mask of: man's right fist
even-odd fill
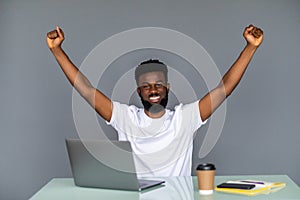
[[[54,31],[51,31],[47,33],[47,37],[50,39],[54,39],[58,37],[59,36],[57,30],[52,30]]]

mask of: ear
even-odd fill
[[[168,82],[167,84],[167,89],[168,93],[170,89],[170,84]]]
[[[136,90],[138,94],[139,97],[142,98],[141,93],[141,89],[138,87]]]

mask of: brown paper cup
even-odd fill
[[[214,185],[215,169],[214,165],[210,164],[202,164],[197,167],[197,171],[198,185],[199,193],[204,195],[208,195],[213,193]]]

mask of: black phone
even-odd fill
[[[247,184],[231,183],[223,183],[219,185],[217,185],[217,188],[227,188],[238,189],[242,189],[249,190],[255,187],[255,185],[253,184]]]

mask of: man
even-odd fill
[[[191,175],[192,155],[192,142],[194,133],[211,115],[232,92],[238,84],[247,68],[248,65],[257,49],[263,41],[263,32],[257,27],[251,25],[244,29],[243,35],[247,43],[245,47],[238,58],[224,76],[216,88],[206,94],[202,99],[190,104],[176,106],[173,111],[166,109],[170,87],[167,77],[167,68],[165,64],[157,60],[149,60],[142,63],[136,68],[135,75],[137,86],[137,91],[145,108],[138,108],[135,106],[130,106],[116,102],[113,102],[100,91],[92,86],[89,81],[78,69],[71,61],[61,47],[64,37],[63,31],[58,27],[53,31],[47,34],[47,44],[69,81],[79,93],[96,111],[109,124],[116,129],[120,140],[126,140],[131,142],[132,148],[135,154],[135,162],[139,176],[184,176]]]

